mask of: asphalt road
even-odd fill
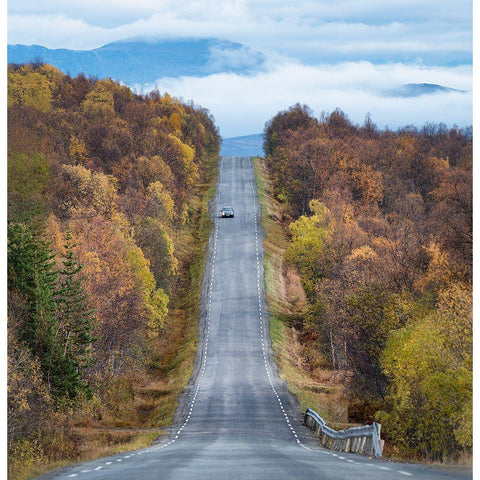
[[[301,425],[302,416],[295,401],[277,375],[269,341],[267,311],[264,294],[262,233],[259,223],[259,213],[252,164],[249,158],[223,157],[221,163],[218,189],[213,208],[215,227],[212,234],[204,282],[199,348],[194,378],[181,399],[174,426],[170,434],[151,447],[62,469],[46,477],[58,479],[76,478],[85,480],[104,479],[246,480],[321,479],[327,480],[416,478],[425,480],[463,478],[472,478],[470,473],[440,471],[429,467],[376,460],[357,455],[338,453],[320,448],[310,432]],[[223,205],[232,205],[236,216],[225,220],[216,216]]]

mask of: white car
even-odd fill
[[[221,209],[221,217],[223,218],[230,217],[234,217],[234,209],[230,206],[226,206]]]

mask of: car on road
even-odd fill
[[[221,217],[223,218],[230,217],[234,217],[234,209],[230,206],[226,206],[221,209]]]

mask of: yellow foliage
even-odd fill
[[[173,130],[181,133],[182,129],[181,120],[179,113],[175,112],[173,112],[170,117],[169,119],[169,123]]]
[[[189,166],[193,161],[195,153],[194,148],[189,146],[182,142],[179,138],[174,135],[170,134],[169,138],[175,146],[177,150],[181,153],[184,163]]]
[[[170,94],[166,92],[162,98],[162,103],[166,104],[167,105],[178,105],[180,104],[179,100],[178,100],[170,95]]]
[[[37,72],[43,75],[49,79],[52,83],[59,82],[64,76],[64,75],[59,69],[52,65],[48,64],[43,64],[36,69],[36,73]]]
[[[174,177],[171,169],[160,156],[156,155],[151,157],[141,156],[136,159],[136,165],[135,169],[142,180],[145,187],[160,180],[164,186],[171,191],[173,185]]]
[[[142,290],[146,296],[149,296],[155,288],[155,280],[153,275],[149,268],[150,264],[149,260],[145,258],[141,249],[132,243],[127,254],[127,261],[132,268],[137,278],[141,285]]]
[[[110,218],[116,227],[121,233],[124,238],[130,238],[133,234],[133,228],[130,223],[127,217],[124,213],[119,211],[115,211]]]
[[[346,204],[343,210],[343,221],[345,225],[351,225],[353,224],[358,225],[355,216],[355,210],[353,206],[354,205]]]
[[[397,155],[410,159],[414,157],[416,152],[418,151],[418,147],[417,142],[411,135],[407,134],[401,136],[397,141]]]
[[[174,200],[161,182],[157,181],[149,185],[146,193],[148,198],[150,199],[154,206],[155,212],[155,216],[163,222],[169,224],[172,222],[174,214]]]
[[[352,172],[352,176],[360,193],[362,198],[365,203],[377,203],[381,201],[383,197],[383,189],[382,182],[383,180],[382,173],[373,169],[367,165],[362,165],[360,169]]]
[[[462,360],[466,355],[472,355],[473,351],[473,327],[472,288],[466,284],[460,283],[452,283],[440,291],[439,295],[438,318],[442,320],[437,324],[445,338],[445,343],[448,347],[452,355],[451,361],[455,363]]]
[[[147,334],[151,338],[155,338],[163,327],[165,319],[168,313],[168,306],[169,298],[165,292],[161,289],[156,289],[156,284],[154,276],[150,269],[150,262],[144,255],[142,250],[132,243],[127,254],[127,262],[131,265],[136,277],[140,284],[148,317],[146,324],[148,328]]]
[[[62,167],[73,188],[71,195],[70,201],[73,202],[72,208],[75,210],[82,206],[90,206],[98,213],[110,217],[115,212],[116,208],[117,191],[115,178],[99,172],[92,172],[84,167],[79,165],[63,165]]]
[[[43,451],[41,443],[38,439],[27,439],[25,438],[13,444],[9,451],[8,474],[8,479],[22,480],[26,480],[31,477],[32,471],[35,467],[45,463],[47,459]]]
[[[297,267],[301,273],[305,288],[308,292],[315,280],[323,276],[325,267],[324,248],[325,243],[331,232],[331,214],[328,208],[324,204],[317,200],[310,201],[310,208],[314,213],[311,217],[302,216],[296,221],[290,224],[289,228],[292,238],[285,254],[285,258],[287,262]]]
[[[83,254],[83,271],[84,275],[88,278],[93,277],[100,274],[103,268],[101,260],[98,253],[93,251],[88,251]]]
[[[366,260],[370,261],[374,261],[378,260],[378,256],[376,252],[368,245],[365,245],[353,250],[349,256],[347,261],[362,261]]]
[[[326,205],[316,199],[314,199],[309,202],[309,206],[310,210],[314,213],[312,220],[316,223],[320,222],[325,225],[329,223],[330,219],[330,212]]]
[[[404,328],[392,333],[385,349],[382,363],[384,371],[391,381],[390,394],[394,407],[390,413],[380,412],[379,416],[390,436],[403,451],[444,459],[455,454],[460,448],[471,448],[472,441],[472,289],[464,284],[453,284],[440,292],[438,305],[434,311],[416,319]],[[413,436],[405,436],[405,430],[413,431]]]
[[[18,73],[8,72],[8,106],[16,105],[23,106],[31,106],[43,112],[48,112],[51,108],[52,90],[54,84],[48,80],[48,78],[36,72],[28,73],[24,75]]]
[[[156,338],[163,327],[168,314],[168,309],[169,297],[162,289],[158,289],[151,293],[149,298],[150,312],[150,316],[147,325],[149,329],[148,334],[150,338]]]
[[[437,243],[431,242],[428,246],[423,247],[429,256],[430,260],[427,270],[418,280],[416,283],[416,287],[423,290],[431,286],[438,288],[451,282],[454,277],[450,263],[448,253],[441,248]]]
[[[439,158],[435,157],[431,157],[427,159],[426,164],[431,171],[435,172],[435,174],[439,175],[443,173],[449,169],[450,168],[450,164],[448,159]]]
[[[92,176],[92,180],[90,189],[93,206],[97,212],[101,212],[107,216],[111,216],[116,208],[117,190],[115,177],[105,175],[99,172],[95,172]]]
[[[113,93],[106,88],[101,82],[97,82],[93,90],[88,93],[81,104],[81,109],[88,118],[95,119],[110,120],[114,118],[115,114],[114,105]]]
[[[89,426],[113,426],[128,416],[128,423],[138,427],[145,418],[142,401],[135,400],[136,382],[149,383],[151,373],[167,386],[169,400],[160,402],[160,414],[151,411],[151,421],[166,421],[173,413],[175,399],[191,369],[195,346],[195,313],[198,309],[197,279],[201,279],[203,249],[193,248],[190,242],[203,236],[209,224],[203,217],[206,200],[205,192],[188,188],[198,180],[198,165],[202,165],[202,181],[210,182],[207,172],[213,176],[216,162],[213,153],[218,146],[216,130],[207,115],[168,96],[132,94],[131,90],[108,80],[66,77],[50,64],[9,68],[10,137],[9,172],[15,189],[11,198],[23,207],[38,206],[39,220],[47,218],[47,234],[53,239],[52,248],[61,264],[64,241],[62,231],[71,226],[84,284],[88,307],[95,311],[97,322],[94,333],[97,338],[93,368],[82,371],[94,392],[94,399],[85,398],[85,405],[76,397],[65,417],[72,423],[80,420]],[[40,397],[49,395],[39,367],[24,348],[13,358],[10,354],[15,342],[9,340],[9,406],[15,406],[16,412],[9,416],[9,431],[14,426],[17,438],[9,437],[9,472],[12,479],[31,478],[40,462],[80,460],[86,442],[98,454],[92,440],[71,432],[71,442],[77,450],[66,444],[52,404],[46,405]],[[170,291],[175,295],[176,311],[160,339],[149,341],[159,335],[167,317]],[[132,223],[146,223],[143,244],[134,244]],[[121,385],[116,395],[108,396],[112,384],[124,375],[132,385]],[[19,299],[13,310],[22,323],[28,313]],[[178,215],[188,210],[192,222],[178,230]],[[181,130],[184,117],[190,122],[188,132]],[[117,185],[121,187],[122,201],[117,203]],[[180,253],[181,265],[175,256],[176,246]],[[198,155],[190,145],[200,145]],[[175,282],[180,269],[182,282]],[[21,422],[18,429],[11,420]],[[153,204],[157,214],[151,214]]]
[[[73,163],[77,165],[84,165],[88,158],[87,150],[85,142],[76,138],[73,134],[70,139],[69,155]]]

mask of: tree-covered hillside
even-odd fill
[[[472,131],[427,124],[423,129],[407,127],[396,132],[378,130],[368,116],[363,126],[354,126],[339,109],[316,120],[307,106],[297,105],[274,116],[265,126],[266,163],[275,187],[275,195],[283,204],[283,222],[291,237],[284,261],[299,271],[308,301],[298,326],[307,368],[314,375],[317,368],[333,368],[343,373],[351,405],[351,419],[355,421],[380,421],[391,452],[438,460],[458,457],[461,452],[471,452],[472,440]]]
[[[31,466],[66,458],[79,458],[85,441],[73,427],[97,425],[108,426],[156,426],[164,424],[172,414],[157,397],[154,405],[147,402],[145,386],[150,382],[168,382],[162,398],[167,398],[173,383],[164,376],[183,361],[178,354],[186,337],[190,340],[188,294],[194,261],[204,254],[198,243],[200,217],[205,209],[205,193],[215,172],[220,138],[212,117],[203,109],[156,92],[136,96],[130,89],[110,80],[66,76],[49,64],[39,64],[8,67],[8,288],[9,349],[8,354],[9,463],[12,479],[28,473]],[[142,396],[136,395],[142,385]],[[188,378],[189,370],[181,373]]]

